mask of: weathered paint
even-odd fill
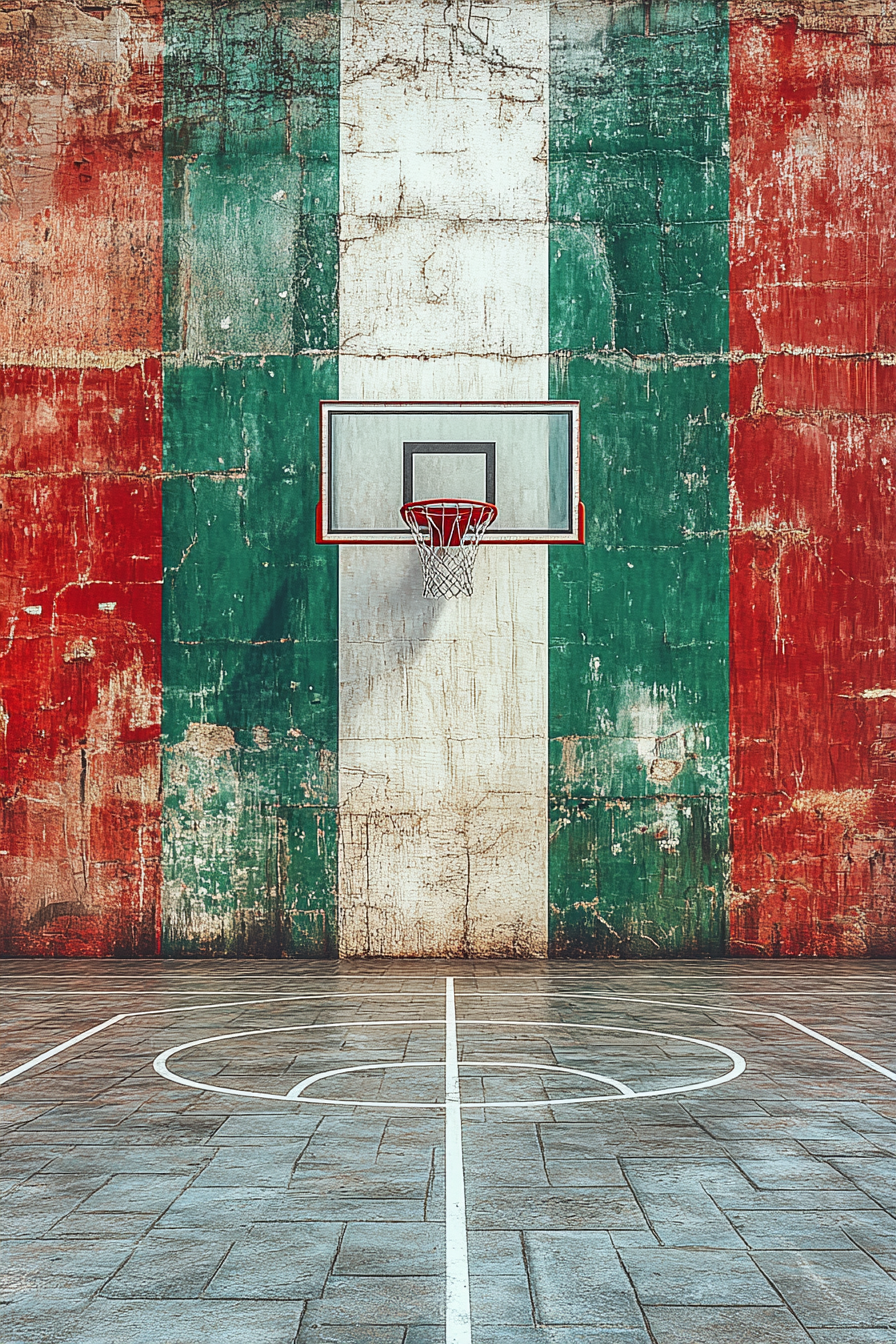
[[[166,8],[165,466],[164,951],[175,954],[334,955],[337,556],[314,543],[313,520],[318,487],[317,401],[336,395],[336,225],[338,18],[327,0],[288,0],[274,11],[245,0],[215,9],[200,0],[173,0]]]
[[[551,205],[551,395],[582,399],[582,496],[589,516],[586,547],[552,549],[550,601],[551,867],[551,948],[555,955],[669,956],[717,954],[725,950],[724,886],[727,833],[727,193],[727,28],[725,7],[710,0],[655,4],[555,0],[552,6]]]
[[[355,0],[343,6],[340,312],[340,395],[353,399],[544,399],[547,392],[547,125],[548,0],[520,0],[482,15],[468,5],[431,0]],[[412,548],[342,546],[340,550],[340,950],[343,955],[543,955],[546,949],[546,709],[547,555],[544,547],[483,547],[476,565],[474,597],[443,601],[422,599],[419,562]]]
[[[739,4],[731,30],[732,232],[731,284],[733,533],[731,596],[733,881],[730,948],[742,955],[892,955],[896,950],[896,724],[894,467],[896,318],[896,17],[887,5],[847,0],[841,4]]]
[[[154,4],[113,5],[89,11],[63,0],[51,5],[27,3],[5,10],[0,27],[0,87],[5,129],[0,217],[0,340],[5,368],[0,369],[0,623],[0,952],[30,955],[126,955],[154,953],[158,946],[160,494],[160,371],[157,356],[160,303],[160,19]]]
[[[707,955],[726,949],[727,669],[729,333],[731,474],[731,952],[746,955],[896,955],[896,698],[892,441],[896,427],[896,136],[896,13],[886,0],[731,0],[731,310],[729,315],[726,5],[705,0],[530,0],[499,7],[412,0],[353,3],[345,12],[341,221],[337,3],[170,0],[166,10],[165,299],[162,303],[161,11],[152,0],[97,6],[29,0],[0,14],[0,85],[6,134],[0,186],[0,621],[0,952],[34,955],[144,955],[160,948],[160,779],[166,796],[165,953],[334,955],[338,798],[345,953],[544,953],[549,735],[551,944],[555,955]],[[414,550],[316,547],[310,528],[317,488],[316,403],[331,396],[543,398],[551,394],[581,398],[588,546],[552,551],[549,614],[545,548],[483,550],[474,601],[435,613],[421,598]],[[165,763],[159,764],[161,330],[165,329]],[[550,135],[546,115],[548,16],[552,25]]]
[[[83,8],[71,0],[27,1],[5,8],[0,23],[0,95],[4,108],[0,261],[4,298],[0,311],[0,346],[6,358],[28,365],[51,352],[58,364],[96,361],[97,355],[159,350],[159,217],[161,78],[161,20],[158,0],[138,0]]]

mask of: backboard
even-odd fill
[[[481,543],[575,543],[583,540],[583,513],[579,498],[579,404],[575,402],[410,403],[321,401],[322,494],[318,514],[317,541],[333,543],[413,543],[411,532],[400,516],[401,506],[413,500],[452,499],[485,501],[497,507],[497,518]]]

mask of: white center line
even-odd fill
[[[446,1344],[471,1344],[471,1324],[468,1256],[459,1077],[454,987],[454,977],[447,977],[445,984],[446,1005],[445,1012],[445,1177],[446,1225]]]

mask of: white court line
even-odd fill
[[[10,1070],[0,1076],[0,1085],[24,1073],[86,1039],[102,1031],[129,1016],[129,1014],[120,1014],[90,1028]]]
[[[785,1015],[766,1010],[737,1008],[726,1005],[715,1005],[614,994],[600,994],[592,991],[496,990],[477,989],[462,992],[462,997],[473,998],[492,996],[539,998],[583,999],[638,1004],[770,1018],[780,1021],[813,1038],[881,1075],[896,1081],[896,1073],[846,1046]],[[407,992],[388,991],[379,993],[353,994],[301,994],[190,1005],[175,1008],[142,1010],[119,1014],[0,1075],[0,1085],[36,1067],[90,1036],[118,1022],[145,1016],[158,1016],[225,1008],[230,1009],[273,1003],[340,999],[357,1000],[362,998],[407,997]],[[413,991],[416,998],[434,997],[434,991]]]
[[[846,1046],[785,1015],[765,1010],[732,1008],[726,1005],[722,1006],[614,995],[603,995],[590,992],[542,991],[538,997],[581,998],[592,1000],[611,1000],[670,1007],[696,1009],[718,1013],[724,1012],[772,1018],[792,1026],[799,1031],[824,1043],[834,1050],[895,1081],[896,1073]],[[523,991],[503,992],[504,997],[533,997],[530,993]],[[468,993],[466,997],[482,997],[500,992],[484,990],[472,994]]]
[[[555,1108],[617,1100],[621,1096],[631,1098],[655,1097],[704,1090],[726,1083],[741,1075],[747,1067],[743,1057],[725,1045],[697,1038],[659,1031],[589,1023],[576,1023],[533,1020],[487,1020],[463,1018],[462,1026],[567,1029],[657,1037],[697,1045],[728,1057],[733,1066],[726,1074],[688,1084],[680,1083],[661,1089],[637,1092],[613,1078],[563,1066],[513,1061],[465,1061],[465,1065],[487,1068],[521,1068],[543,1073],[568,1073],[605,1083],[616,1089],[615,1094],[601,1094],[562,1098],[543,1098],[532,1101],[496,1101],[456,1102],[461,1110]],[[182,1086],[205,1092],[279,1100],[293,1100],[301,1097],[310,1103],[339,1107],[394,1110],[443,1108],[444,1102],[371,1101],[306,1095],[306,1089],[323,1079],[351,1073],[394,1069],[432,1067],[432,1061],[368,1062],[362,1065],[323,1071],[303,1079],[286,1094],[275,1094],[231,1087],[174,1073],[169,1067],[169,1060],[197,1047],[243,1038],[352,1028],[360,1025],[355,1022],[333,1022],[260,1029],[247,1029],[184,1042],[160,1053],[153,1061],[153,1068],[161,1076]],[[432,1025],[441,1019],[376,1020],[364,1019],[364,1027]]]
[[[454,987],[454,977],[447,977],[445,983],[445,1164],[446,1344],[471,1344],[471,1319],[464,1170],[463,1161],[461,1108]]]
[[[483,1060],[464,1060],[465,1067],[476,1067],[487,1071],[492,1068],[506,1068],[532,1071],[539,1073],[561,1073],[605,1083],[615,1088],[618,1094],[624,1096],[636,1096],[632,1089],[614,1078],[571,1067],[495,1059]],[[293,1100],[305,1094],[310,1087],[322,1079],[356,1073],[397,1069],[424,1069],[436,1067],[431,1061],[395,1061],[384,1063],[370,1063],[324,1071],[304,1079],[283,1096],[288,1100]],[[351,1106],[366,1104],[355,1100],[335,1100],[313,1096],[305,1099],[314,1102]],[[462,1107],[481,1109],[490,1103],[461,1103]],[[511,1106],[530,1103],[509,1102],[499,1104]],[[418,1108],[431,1108],[430,1103],[420,1103]],[[373,1107],[384,1106],[388,1103],[369,1103]],[[431,1103],[441,1109],[444,1103]],[[538,1104],[553,1105],[548,1101]],[[403,1107],[411,1104],[399,1103]],[[169,1073],[168,1077],[178,1077]]]
[[[896,1072],[890,1070],[848,1047],[843,1045],[803,1024],[782,1014],[771,1014],[781,1021],[787,1023],[805,1034],[826,1044],[836,1051],[857,1061],[869,1068],[891,1079],[896,1080]]]

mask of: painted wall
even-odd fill
[[[161,297],[161,15],[153,0],[135,0],[125,8],[27,3],[4,11],[0,23],[0,85],[4,148],[0,181],[0,351],[0,624],[0,949],[27,955],[122,955],[155,953],[159,936],[159,669],[161,400],[160,337]]]
[[[351,0],[343,5],[339,393],[347,399],[540,400],[547,398],[548,230],[547,136],[549,39],[549,0],[524,0],[495,10],[478,30],[466,4],[422,3],[418,0]],[[472,598],[447,601],[421,597],[420,564],[412,547],[340,546],[339,863],[340,949],[347,955],[545,955],[547,938],[547,549],[504,545],[481,549]]]
[[[250,0],[213,8],[204,0],[169,0],[165,9],[165,413],[163,716],[163,951],[168,954],[333,955],[335,948],[337,554],[314,543],[313,516],[319,490],[317,424],[319,400],[337,395],[336,223],[338,154],[338,18],[330,4],[288,0],[273,12]]]
[[[0,96],[5,134],[0,199],[0,952],[30,955],[554,954],[559,956],[892,955],[896,950],[896,651],[893,447],[896,394],[896,19],[887,0],[449,0],[282,0],[277,6],[185,0],[81,8],[71,0],[30,0],[0,16]],[[482,551],[474,600],[437,610],[420,598],[413,550],[320,547],[312,539],[319,399],[335,397],[574,397],[581,401],[586,546]]]
[[[805,5],[779,3],[739,8],[731,28],[732,239],[730,328],[732,351],[732,802],[733,850],[731,947],[741,954],[892,955],[896,950],[896,752],[894,452],[896,421],[896,20],[891,7],[879,4]]]
[[[585,550],[555,548],[551,569],[551,934],[558,955],[710,955],[724,952],[728,766],[727,491],[728,53],[725,8],[709,0],[677,4],[591,6],[586,0],[557,0],[552,7],[551,202],[551,394],[582,402],[582,495],[589,521]]]

